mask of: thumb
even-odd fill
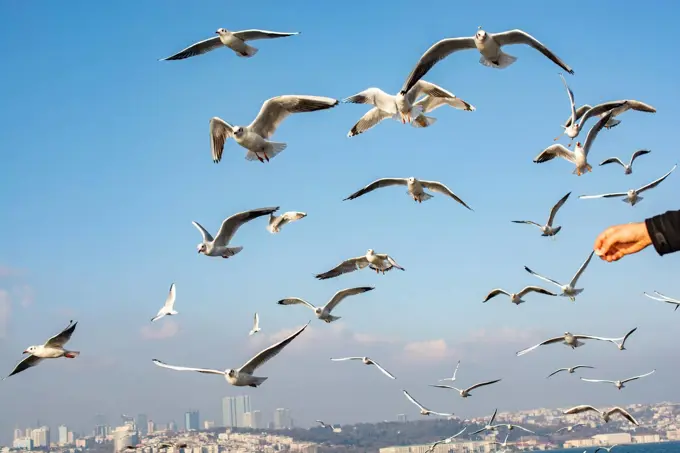
[[[615,228],[609,228],[602,233],[596,240],[595,249],[597,256],[602,256],[607,254],[613,245],[620,241],[620,231]]]

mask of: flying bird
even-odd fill
[[[207,256],[228,258],[240,252],[243,248],[242,246],[232,247],[227,246],[239,228],[244,224],[259,217],[271,214],[279,209],[279,207],[269,207],[246,211],[235,214],[224,220],[215,238],[197,222],[191,222],[201,232],[203,240],[197,247],[198,253],[202,253]]]
[[[612,339],[607,340],[613,343],[617,346],[619,350],[626,350],[625,345],[625,343],[631,334],[632,334],[637,330],[637,327],[631,329],[624,337]]]
[[[406,396],[408,400],[418,407],[420,410],[420,414],[428,416],[433,414],[446,417],[450,417],[454,415],[453,414],[441,413],[433,411],[430,410],[426,408],[418,402],[405,390],[403,390],[404,395]]]
[[[298,32],[291,32],[291,33],[252,29],[240,31],[229,31],[223,28],[219,28],[216,32],[217,36],[200,41],[171,56],[161,59],[161,61],[172,60],[179,60],[204,54],[211,51],[224,46],[232,50],[237,55],[241,57],[252,57],[257,53],[258,49],[246,44],[248,41],[286,37],[301,34]]]
[[[151,360],[158,366],[179,371],[193,371],[208,374],[222,375],[228,383],[234,386],[243,386],[258,387],[269,377],[261,377],[253,376],[255,370],[277,355],[291,342],[304,331],[309,324],[309,322],[301,328],[286,338],[263,350],[256,355],[238,369],[228,369],[223,371],[212,369],[183,367],[169,365],[156,359]]]
[[[399,266],[393,258],[386,254],[376,254],[373,249],[368,249],[367,253],[363,256],[348,259],[344,261],[331,270],[321,274],[316,275],[316,278],[322,280],[336,277],[348,273],[368,267],[377,273],[381,272],[384,273],[394,268],[405,271],[404,267]]]
[[[419,180],[413,177],[407,178],[382,178],[375,181],[347,197],[342,201],[352,200],[379,188],[393,186],[407,186],[407,192],[416,202],[420,203],[428,200],[434,196],[426,193],[424,189],[428,189],[434,192],[443,194],[453,199],[468,209],[472,210],[465,202],[456,195],[446,186],[440,182],[434,181]]]
[[[336,106],[340,101],[328,97],[299,95],[285,95],[272,98],[264,102],[256,118],[247,126],[234,126],[217,117],[213,117],[210,121],[210,134],[213,163],[219,163],[222,157],[225,141],[232,136],[238,144],[248,150],[245,158],[250,161],[257,160],[264,163],[274,157],[286,148],[286,143],[268,141],[285,118],[294,113],[311,112],[328,109]]]
[[[528,224],[533,225],[539,228],[542,232],[542,236],[547,237],[554,237],[560,231],[562,227],[560,226],[553,227],[553,223],[557,212],[564,204],[569,197],[571,193],[571,191],[564,196],[555,204],[551,210],[548,221],[545,225],[541,225],[535,222],[527,220],[517,221],[512,221],[513,223]]]
[[[159,449],[166,449],[170,448],[177,449],[183,449],[188,447],[188,444],[185,442],[160,442],[154,446]]]
[[[620,390],[625,387],[625,383],[649,376],[655,372],[653,369],[651,372],[641,375],[621,380],[601,380],[595,379],[579,378],[582,380],[588,382],[597,382],[610,383],[614,385],[618,390]]]
[[[444,444],[448,444],[450,443],[456,438],[462,434],[466,431],[467,427],[463,427],[463,429],[454,435],[444,439],[437,441],[430,445],[430,446],[426,451],[425,453],[433,453],[437,445]]]
[[[653,292],[660,297],[657,297],[653,296],[646,293],[642,293],[646,296],[651,299],[664,302],[673,305],[675,305],[674,311],[677,311],[678,307],[680,307],[680,300],[674,299],[664,295],[656,291]]]
[[[452,389],[458,391],[460,396],[463,398],[468,398],[466,397],[471,396],[470,392],[475,389],[481,387],[493,384],[501,381],[501,378],[496,380],[488,381],[475,384],[465,389],[460,389],[452,386],[439,384],[435,385],[430,385],[430,386],[439,388]]]
[[[52,359],[64,357],[74,359],[80,355],[80,351],[72,351],[64,349],[64,345],[69,341],[76,327],[77,322],[70,321],[68,326],[61,332],[47,340],[43,345],[34,345],[30,346],[23,351],[23,354],[30,354],[18,363],[10,374],[1,380],[4,380],[29,368],[37,365],[45,359]]]
[[[273,234],[279,233],[282,227],[287,224],[301,219],[307,216],[307,214],[303,212],[298,212],[288,211],[279,216],[276,216],[272,213],[270,214],[269,221],[267,228],[268,231]]]
[[[456,376],[460,363],[460,359],[457,363],[453,373],[453,376],[450,378],[446,378],[438,380],[440,381],[452,381],[452,382],[456,380]]]
[[[506,448],[507,446],[507,441],[509,437],[510,433],[511,432],[508,432],[503,442],[502,443],[500,442],[495,441],[491,442],[492,444],[497,445],[503,448]]]
[[[316,420],[316,422],[320,424],[321,428],[325,428],[332,429],[332,426],[330,425],[325,424],[324,422],[320,420]]]
[[[178,312],[174,310],[174,305],[176,297],[176,288],[173,282],[170,287],[169,293],[167,297],[163,307],[159,310],[156,316],[151,319],[151,323],[165,316],[169,316],[178,314]]]
[[[470,433],[470,436],[472,436],[480,433],[484,431],[497,431],[496,425],[494,425],[494,422],[497,414],[497,410],[496,408],[492,416],[487,424],[483,427],[472,433]]]
[[[593,143],[598,134],[609,120],[612,115],[611,110],[607,115],[600,119],[588,132],[584,145],[581,147],[581,142],[577,142],[573,152],[563,145],[559,144],[554,144],[546,148],[534,159],[533,163],[543,163],[552,160],[556,157],[560,157],[574,164],[576,167],[573,173],[579,176],[592,171],[592,167],[587,161],[588,154]]]
[[[479,26],[475,36],[443,39],[433,45],[423,54],[403,85],[400,93],[405,94],[438,62],[455,52],[468,49],[477,49],[481,55],[479,62],[484,66],[501,69],[505,68],[515,62],[517,58],[503,52],[502,47],[507,45],[520,44],[529,45],[540,52],[570,74],[575,73],[572,69],[545,46],[535,38],[527,33],[518,29],[492,34],[485,31]]]
[[[572,334],[569,332],[565,332],[564,336],[555,337],[544,341],[540,343],[515,353],[518,357],[532,351],[540,346],[553,344],[562,343],[574,349],[585,344],[585,343],[579,340],[589,340],[612,341],[612,339],[608,338],[577,334]]]
[[[600,450],[604,450],[610,453],[613,448],[619,446],[619,444],[614,444],[608,447],[597,447],[593,453],[597,453]]]
[[[580,405],[564,411],[563,414],[567,415],[576,414],[584,412],[591,411],[599,413],[602,417],[606,424],[609,422],[611,416],[618,413],[635,425],[639,425],[639,424],[632,415],[625,410],[619,407],[615,407],[609,410],[605,411],[601,411],[592,406],[588,405]]]
[[[492,428],[498,428],[503,427],[507,429],[509,431],[511,431],[516,428],[522,430],[531,434],[535,434],[535,432],[523,427],[519,425],[503,423],[499,424],[497,424],[492,426]]]
[[[251,336],[258,332],[262,331],[261,330],[259,326],[259,316],[257,312],[254,315],[254,321],[253,328],[250,330],[249,335]]]
[[[603,118],[609,111],[613,114],[603,127],[610,129],[618,125],[621,121],[614,118],[629,110],[633,110],[651,113],[655,113],[656,109],[648,104],[635,100],[618,100],[602,103],[593,107],[587,104],[582,106],[575,110],[575,115],[570,116],[565,122],[564,126],[566,134],[572,139],[578,136],[584,125],[590,118],[595,117]]]
[[[614,157],[606,159],[599,164],[601,166],[613,163],[617,163],[624,168],[624,174],[628,175],[632,174],[633,169],[632,167],[635,160],[640,156],[648,154],[652,151],[649,150],[641,149],[635,152],[634,152],[628,164],[625,164],[622,160],[617,157]]]
[[[563,371],[567,371],[568,373],[572,374],[576,371],[574,370],[581,368],[594,369],[594,367],[585,365],[576,365],[578,366],[571,367],[561,368],[553,372],[549,375],[548,374],[547,378],[553,377],[552,376]]]
[[[290,305],[301,304],[313,310],[317,318],[327,323],[334,322],[342,317],[331,315],[331,311],[341,302],[347,297],[360,294],[374,289],[374,287],[355,287],[337,291],[324,307],[317,307],[302,299],[294,297],[286,298],[282,299],[277,302],[280,305]]]
[[[486,297],[482,302],[485,303],[491,299],[499,294],[504,294],[510,297],[512,303],[518,305],[525,302],[522,297],[531,292],[534,292],[551,296],[556,296],[556,294],[542,288],[535,286],[527,286],[517,293],[511,293],[506,291],[502,289],[493,289]]]
[[[670,171],[660,178],[638,189],[631,189],[626,192],[622,192],[596,195],[583,195],[578,198],[583,199],[609,198],[620,197],[624,197],[622,201],[629,203],[632,207],[644,199],[639,194],[657,186],[662,182],[676,169],[677,165],[675,165]]]
[[[578,270],[569,283],[564,285],[552,279],[543,276],[535,272],[526,266],[524,267],[527,272],[547,282],[553,283],[560,288],[562,292],[559,296],[569,297],[572,302],[574,302],[576,297],[584,290],[575,288],[576,285],[579,279],[593,257],[594,252],[591,252],[588,257]]]
[[[557,434],[563,432],[573,432],[574,429],[580,426],[586,426],[582,423],[576,423],[576,424],[560,428],[555,433]]]
[[[331,358],[332,361],[343,361],[356,360],[360,360],[366,365],[373,365],[388,377],[392,379],[396,379],[396,377],[389,372],[376,362],[368,357],[346,357],[344,358]]]

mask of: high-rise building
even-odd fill
[[[74,444],[76,436],[74,432],[70,431],[67,434],[67,444],[72,445]]]
[[[247,412],[243,414],[242,422],[243,420],[243,426],[241,427],[248,428],[252,428],[252,412]]]
[[[51,439],[50,438],[50,428],[46,426],[42,426],[42,427],[32,430],[31,434],[31,438],[33,442],[33,447],[49,447]]]
[[[262,414],[260,410],[255,410],[251,412],[251,428],[256,429],[263,429],[264,427],[263,419]]]
[[[147,434],[149,434],[154,433],[156,428],[153,420],[149,420],[147,424]]]
[[[109,426],[105,425],[96,425],[95,428],[94,432],[94,436],[102,438],[107,436],[110,432],[111,431]]]
[[[167,426],[167,430],[171,432],[176,432],[177,430],[177,425],[175,421],[174,420],[170,422],[169,422]]]
[[[19,439],[24,437],[24,431],[21,431],[23,430],[17,428],[17,429],[14,430],[13,440]]]
[[[290,410],[285,408],[276,408],[274,415],[274,429],[290,429],[292,426],[292,422],[291,417]]]
[[[31,451],[34,447],[33,440],[29,437],[20,437],[16,439],[15,439],[13,443],[13,448],[17,449],[21,449]]]
[[[251,411],[251,407],[250,396],[246,395],[223,398],[222,402],[223,422],[223,426],[228,427],[245,427],[244,420],[244,414]]]
[[[136,426],[137,430],[141,435],[145,435],[148,434],[148,418],[146,414],[138,414],[136,420]]]
[[[397,417],[397,421],[401,423],[405,423],[408,421],[407,416],[406,414],[398,414]]]
[[[215,422],[210,420],[205,420],[203,424],[204,429],[208,430],[214,428],[215,426]]]
[[[139,441],[138,437],[137,432],[132,429],[130,424],[126,424],[123,426],[118,426],[113,432],[114,452],[119,452],[127,446],[132,446],[136,445]]]
[[[193,430],[197,431],[200,429],[199,420],[199,411],[190,411],[185,413],[185,431]]]
[[[68,444],[68,428],[64,425],[62,425],[58,427],[58,442],[60,445],[64,445]]]

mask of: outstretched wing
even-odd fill
[[[564,196],[555,204],[551,210],[547,224],[548,226],[552,226],[555,216],[558,211],[564,204],[569,197],[571,193],[571,191]]]
[[[244,41],[250,41],[264,39],[271,39],[291,36],[300,34],[297,32],[278,32],[263,30],[253,29],[240,31],[232,32],[232,35]]]
[[[324,273],[319,274],[314,277],[321,280],[337,277],[343,274],[352,272],[356,270],[365,268],[369,264],[365,256],[360,256],[362,257],[351,258],[342,262],[334,268]]]
[[[397,378],[385,369],[379,364],[375,361],[371,359],[370,358],[371,363],[378,368],[381,372],[387,376],[392,379],[396,379]]]
[[[409,104],[413,105],[421,95],[425,95],[434,97],[454,99],[455,95],[439,86],[423,80],[419,80],[407,93],[405,97]]]
[[[325,306],[325,309],[330,312],[345,298],[349,296],[360,294],[374,289],[374,287],[355,287],[338,291]]]
[[[44,346],[49,347],[63,347],[70,339],[76,327],[77,322],[70,321],[68,326],[62,331],[58,334],[52,337],[45,342]]]
[[[365,104],[372,105],[385,112],[391,114],[396,114],[397,110],[395,101],[395,97],[385,92],[381,89],[376,87],[371,87],[356,94],[343,99],[343,103]]]
[[[496,383],[501,381],[501,379],[497,379],[497,380],[488,381],[486,382],[478,383],[472,386],[467,389],[468,392],[472,390],[480,387],[485,386]]]
[[[281,341],[263,350],[251,359],[238,370],[240,372],[251,374],[259,367],[278,354],[291,342],[306,329],[309,324],[309,322],[300,329]]]
[[[432,111],[442,106],[447,105],[459,110],[470,111],[477,110],[474,106],[463,100],[457,97],[449,98],[445,98],[426,95],[415,103],[412,107],[418,107],[422,108],[422,113],[424,114]]]
[[[165,302],[164,307],[168,311],[173,309],[176,298],[176,288],[175,283],[172,283],[167,297]]]
[[[613,163],[617,163],[620,165],[625,167],[625,164],[617,157],[614,157],[606,159],[599,164],[599,166],[601,166]]]
[[[573,277],[570,283],[570,284],[573,288],[577,283],[578,280],[590,262],[594,254],[594,250],[593,252],[592,250],[588,257],[581,266]]]
[[[210,138],[212,159],[214,163],[219,163],[221,160],[225,143],[228,138],[233,137],[234,133],[234,127],[220,118],[218,117],[213,117],[210,121]]]
[[[156,359],[152,359],[153,363],[158,366],[178,371],[193,371],[201,373],[210,374],[224,375],[226,373],[223,371],[211,369],[196,368],[176,366],[169,365],[161,361]]]
[[[599,120],[589,131],[585,140],[583,148],[583,153],[587,156],[592,145],[592,144],[599,133],[604,127],[611,118],[614,112],[609,111],[606,115]]]
[[[304,305],[314,311],[317,308],[301,298],[292,297],[290,298],[285,298],[278,301],[277,304],[282,305],[291,305],[300,304]]]
[[[569,369],[567,368],[561,368],[553,372],[549,375],[546,377],[549,378],[558,373],[562,371],[566,371]],[[563,428],[561,429],[565,429],[567,428]],[[560,430],[556,431],[559,432]]]
[[[636,380],[641,378],[646,377],[654,373],[656,371],[655,369],[650,372],[645,374],[636,376],[622,380],[622,383],[624,383]]]
[[[542,228],[542,225],[541,225],[536,222],[527,220],[517,221],[513,220],[512,223],[524,224],[528,224],[536,226],[540,228]]]
[[[363,188],[345,198],[343,201],[352,200],[372,191],[380,188],[398,185],[407,185],[407,180],[404,178],[381,178],[369,184]]]
[[[651,189],[655,187],[665,180],[675,169],[676,169],[677,165],[677,163],[670,171],[660,178],[636,190],[637,193],[641,193],[647,190]]]
[[[611,111],[616,108],[622,107],[627,102],[624,100],[620,100],[618,101],[614,101],[602,103],[588,109],[585,112],[581,117],[579,123],[579,129],[582,128],[586,121],[592,117],[601,115],[607,112]],[[586,106],[581,107],[585,108]]]
[[[214,241],[214,240],[211,234],[203,227],[198,222],[192,221],[192,225],[193,225],[198,229],[202,236],[203,242],[206,243]]]
[[[33,355],[29,355],[21,360],[15,367],[11,373],[7,377],[3,378],[3,380],[11,376],[19,373],[31,367],[38,365],[43,359]]]
[[[428,411],[427,410],[427,409],[418,402],[405,390],[403,390],[403,393],[407,398],[411,402],[422,410]]]
[[[583,195],[579,196],[579,199],[590,199],[609,198],[622,197],[627,196],[627,193],[622,192],[620,193],[599,194],[597,195]]]
[[[570,119],[569,124],[573,124],[577,121],[576,116],[576,111],[574,99],[574,95],[572,91],[568,85],[565,78],[564,77],[561,73],[559,74],[568,93],[570,104],[571,115]]]
[[[531,274],[547,282],[553,283],[554,284],[560,287],[562,286],[560,283],[554,280],[541,275],[535,272],[526,266],[524,266],[524,269]]]
[[[600,412],[599,410],[594,407],[590,405],[579,405],[563,411],[563,414],[566,415],[576,414],[588,411]]]
[[[510,294],[506,291],[502,289],[498,288],[490,291],[486,297],[482,302],[484,303],[491,299],[499,294],[504,294],[509,296]]]
[[[641,149],[641,150],[636,151],[632,156],[630,161],[630,165],[632,165],[635,160],[640,156],[645,155],[651,152],[650,150]]]
[[[472,210],[466,203],[451,191],[448,187],[441,183],[436,181],[427,181],[421,180],[420,182],[422,186],[434,192],[443,194],[448,196],[452,198],[459,203],[466,207],[467,209]]]
[[[568,149],[561,144],[553,144],[542,151],[533,161],[535,163],[543,163],[551,160],[557,157],[563,158],[573,163],[575,162],[575,157],[574,152]]]
[[[350,130],[347,135],[348,137],[352,137],[360,134],[368,130],[376,125],[385,119],[389,118],[392,114],[383,110],[382,110],[377,107],[374,107],[362,116],[359,120]]]
[[[580,380],[587,382],[600,383],[615,383],[615,381],[609,380],[591,379],[581,377]]]
[[[177,53],[171,56],[161,59],[160,61],[180,60],[203,54],[223,46],[218,35],[193,44]]]
[[[518,297],[522,297],[530,292],[534,292],[546,295],[552,296],[556,296],[556,294],[545,289],[540,287],[534,286],[528,286],[524,288],[518,293]]]
[[[277,211],[280,207],[268,207],[266,208],[260,208],[235,214],[224,220],[215,238],[214,243],[215,246],[226,246],[231,240],[236,231],[244,224],[259,217],[271,214]]]
[[[556,343],[564,341],[564,336],[559,336],[561,337],[555,337],[525,349],[517,352],[515,355],[520,356],[532,351],[540,346],[545,345]]]
[[[334,361],[340,361],[359,360],[363,360],[363,357],[347,357],[343,358],[332,358],[329,360]]]
[[[630,413],[623,409],[619,407],[614,407],[608,411],[610,415],[611,414],[615,414],[617,413],[621,415],[625,418],[632,423],[636,425],[640,425],[639,424],[636,420]]]
[[[573,75],[574,71],[563,61],[558,57],[543,44],[535,38],[522,30],[516,29],[500,33],[492,34],[490,35],[499,46],[518,44],[525,44],[530,46],[542,53],[542,54],[569,73]]]
[[[582,117],[586,112],[592,108],[593,107],[587,104],[585,104],[577,109],[576,110],[576,119],[578,122],[578,119]],[[566,122],[565,121],[564,126],[565,128],[571,126],[572,122],[571,119],[571,115]]]
[[[329,97],[298,95],[285,95],[272,98],[264,102],[258,115],[248,127],[252,131],[264,138],[269,139],[283,120],[289,115],[293,113],[311,112],[335,107],[340,101]]]
[[[272,226],[276,228],[282,228],[285,224],[299,220],[307,216],[307,214],[303,212],[296,212],[290,211],[284,213],[276,218]]]

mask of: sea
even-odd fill
[[[612,453],[676,453],[680,452],[680,442],[663,442],[661,443],[631,444],[622,445],[615,447],[612,451]],[[582,447],[578,448],[554,450],[550,450],[551,452],[580,453],[587,452],[592,453],[597,447]],[[606,450],[601,450],[597,453],[606,453]]]

